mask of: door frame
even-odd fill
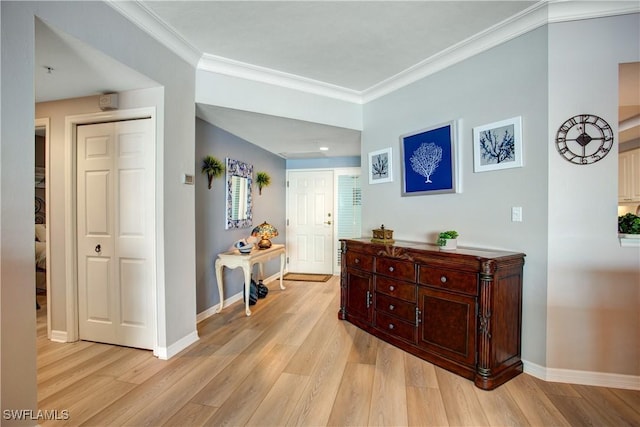
[[[332,185],[331,187],[334,192],[332,200],[333,205],[333,210],[332,214],[335,219],[336,213],[336,208],[335,204],[336,200],[335,189],[335,179],[336,173],[334,168],[306,168],[304,169],[286,169],[286,188],[285,205],[286,203],[285,212],[285,221],[287,229],[286,238],[286,264],[287,272],[289,269],[289,248],[292,246],[289,244],[290,234],[288,231],[288,220],[290,216],[289,206],[290,198],[290,189],[289,185],[290,175],[291,172],[331,172],[332,176]],[[335,254],[335,224],[332,224],[331,231],[331,246],[332,244],[331,252],[332,256],[331,263],[331,271],[334,272]]]
[[[339,207],[338,200],[338,196],[337,177],[341,175],[357,174],[361,175],[361,167],[355,167],[316,168],[304,168],[286,169],[286,181],[289,182],[289,172],[306,172],[331,171],[333,175],[333,213],[334,223],[332,229],[332,274],[336,275],[340,275],[340,269],[336,262],[336,251],[339,246],[337,239],[338,214]],[[286,188],[285,207],[285,222],[289,217],[289,188],[287,184]],[[287,271],[288,269],[288,249],[287,251]],[[287,239],[289,239],[289,234],[287,231]],[[284,245],[287,247],[290,245]]]
[[[51,252],[50,248],[51,242],[50,205],[51,201],[50,196],[50,140],[50,117],[40,118],[35,119],[34,128],[44,128],[45,140],[45,216],[45,234],[46,238],[45,249],[46,258],[45,263],[46,270],[45,281],[47,307],[47,338],[51,339],[52,336],[51,321]]]
[[[157,182],[158,177],[157,162],[157,120],[155,107],[141,108],[75,115],[65,117],[65,159],[66,163],[65,172],[65,242],[66,304],[66,342],[79,341],[78,279],[76,218],[77,200],[77,163],[77,126],[82,125],[150,118],[152,122],[152,137],[154,141],[154,149],[151,154],[154,158],[154,172],[156,192],[158,187]],[[164,324],[163,312],[158,305],[158,269],[163,261],[158,257],[159,227],[158,203],[154,206],[155,227],[155,233],[153,237],[153,251],[155,255],[152,259],[151,277],[152,301],[156,302],[151,307],[153,320],[152,329],[154,335],[153,340],[153,354],[159,357],[158,336],[158,325]]]
[[[338,240],[338,229],[340,224],[339,205],[339,176],[359,175],[361,179],[361,167],[341,167],[333,169],[334,171],[334,236],[333,234],[334,244],[333,275],[340,275],[341,271],[341,267],[338,263],[337,256],[340,247],[340,243]]]

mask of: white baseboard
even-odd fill
[[[54,342],[66,343],[68,338],[67,331],[53,330],[51,330],[51,335],[50,340]]]
[[[220,304],[217,304],[197,314],[196,319],[198,323],[210,317],[215,314]],[[236,294],[224,300],[224,308],[240,300],[243,300],[243,291]],[[280,275],[278,272],[264,279],[262,282],[266,284],[279,279]],[[283,272],[283,275],[287,273],[286,268]]]
[[[538,365],[534,363],[523,360],[523,368],[524,372],[545,381],[607,387],[614,388],[636,390],[640,390],[640,376],[586,371],[565,369],[549,368]]]
[[[156,357],[163,360],[167,360],[174,356],[192,344],[198,341],[199,337],[197,331],[194,331],[182,338],[168,347],[157,347],[153,352]]]

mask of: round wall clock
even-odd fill
[[[556,137],[556,146],[559,153],[568,161],[572,163],[581,165],[594,163],[606,156],[612,148],[614,139],[612,130],[608,123],[603,119],[597,116],[590,114],[582,114],[571,117],[562,124],[558,130]]]

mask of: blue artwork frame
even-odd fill
[[[458,184],[457,155],[457,129],[456,120],[445,123],[400,136],[402,175],[402,196],[454,193],[459,192]]]

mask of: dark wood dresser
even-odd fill
[[[471,248],[459,248],[454,251],[440,251],[437,246],[423,243],[397,241],[392,245],[373,243],[368,239],[342,239],[341,244],[341,305],[338,318],[348,321],[383,340],[421,358],[473,381],[480,388],[488,390],[495,388],[522,372],[521,350],[522,282],[524,254]]]

